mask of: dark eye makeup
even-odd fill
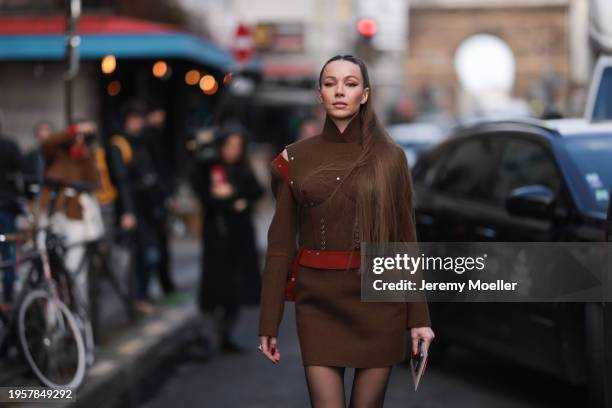
[[[350,87],[355,87],[359,85],[358,83],[354,82],[350,82],[346,84],[346,85]],[[335,85],[335,82],[325,82],[323,85],[326,87],[333,86]]]

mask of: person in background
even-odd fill
[[[17,199],[19,191],[17,181],[21,171],[22,166],[19,147],[15,142],[2,135],[1,122],[0,125],[0,234],[11,234],[16,232],[15,220],[20,210]],[[8,311],[13,300],[13,291],[15,276],[15,266],[9,266],[0,270],[0,274],[2,274],[3,290],[3,300],[0,306],[4,312]],[[15,246],[13,242],[8,241],[6,242],[0,242],[0,259],[3,261],[15,261]]]
[[[45,166],[44,157],[42,150],[42,145],[52,134],[54,130],[50,122],[46,121],[39,121],[34,127],[33,134],[37,144],[33,149],[28,152],[24,158],[24,172],[26,176],[28,184],[36,184],[29,192],[35,196],[36,190],[40,188],[43,180],[43,175]]]
[[[256,179],[247,158],[244,133],[240,127],[222,130],[216,141],[218,155],[216,159],[199,164],[192,178],[192,185],[199,197],[203,206],[202,271],[199,289],[199,306],[203,314],[212,314],[216,320],[221,350],[225,352],[238,352],[242,349],[231,340],[231,332],[238,319],[240,305],[258,305],[261,286],[258,256],[252,219],[253,206],[263,193],[262,188]]]
[[[93,190],[99,185],[99,176],[92,153],[87,142],[97,134],[97,125],[91,121],[80,121],[64,129],[49,136],[41,143],[41,148],[45,165],[43,175],[44,179],[53,179],[68,183],[90,183]],[[69,192],[62,188],[58,193],[55,203],[55,210],[49,219],[54,230],[65,238],[65,244],[70,247],[65,258],[65,265],[70,272],[75,273],[79,266],[85,250],[85,246],[78,243],[96,239],[103,235],[104,231],[99,205],[92,192]],[[44,215],[49,209],[53,187],[42,185],[39,204]],[[83,297],[87,302],[88,296],[88,270],[81,270],[76,276],[76,282]]]
[[[146,315],[152,314],[155,310],[150,298],[149,289],[151,276],[158,269],[160,261],[159,240],[157,224],[162,220],[160,204],[163,200],[160,199],[161,193],[153,159],[150,153],[145,133],[146,119],[146,106],[139,101],[130,101],[123,106],[123,134],[113,136],[114,140],[120,137],[128,144],[131,157],[129,161],[121,161],[122,171],[114,173],[120,174],[123,179],[118,182],[127,186],[123,194],[130,194],[133,207],[133,213],[128,209],[119,209],[123,229],[135,228],[135,247],[137,285],[135,306],[137,310]],[[118,203],[126,202],[120,197]]]
[[[176,287],[172,278],[171,263],[171,254],[169,249],[168,236],[168,207],[170,199],[175,189],[175,182],[166,152],[164,149],[165,143],[164,136],[166,121],[166,112],[161,105],[152,103],[147,114],[147,120],[146,135],[147,143],[159,184],[160,193],[156,198],[160,201],[154,204],[161,210],[159,222],[155,224],[157,228],[157,234],[159,238],[159,244],[160,260],[158,270],[160,285],[165,295],[171,295],[176,291]]]

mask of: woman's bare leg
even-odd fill
[[[370,368],[356,368],[353,383],[349,408],[382,408],[392,367]]]
[[[305,367],[306,380],[308,387],[311,404],[312,408],[345,408],[344,377],[345,368],[339,367],[317,366],[309,365]]]

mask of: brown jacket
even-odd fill
[[[311,248],[344,251],[360,247],[355,212],[355,194],[358,180],[348,180],[341,187],[339,192],[330,199],[330,193],[343,175],[341,170],[345,165],[354,161],[361,151],[361,131],[359,119],[352,120],[342,134],[328,116],[321,134],[287,146],[289,171],[287,180],[273,163],[271,168],[273,189],[276,199],[276,209],[268,234],[268,246],[263,281],[259,328],[259,335],[277,336],[284,307],[284,291],[292,260],[296,254],[297,239],[301,245]],[[352,327],[366,326],[377,334],[382,311],[394,319],[385,323],[394,326],[396,333],[411,327],[431,326],[427,303],[400,303],[380,305],[360,303],[358,296],[359,282],[353,275],[343,275],[340,270],[333,275],[324,271],[315,272],[300,266],[296,289],[296,310],[303,354],[306,349],[318,349],[307,356],[309,361],[323,363],[345,363],[321,350],[316,340],[307,340],[311,331],[326,330],[315,335],[338,340],[347,332],[355,336],[363,336],[363,332],[351,332],[352,328],[333,324],[325,325],[324,321],[332,318],[338,321],[352,320]],[[355,285],[356,292],[350,300],[342,296],[344,285]],[[402,352],[399,339],[392,347],[396,350],[385,361],[395,361]],[[311,177],[313,169],[328,166],[321,177]],[[314,290],[331,295],[332,299],[317,297]],[[398,145],[397,160],[405,160],[404,153]],[[351,361],[361,358],[356,354],[346,357]],[[365,365],[379,363],[372,361],[363,361]],[[387,343],[375,342],[371,346],[383,345]],[[397,188],[410,188],[398,184]]]
[[[42,150],[45,161],[44,177],[58,179],[69,182],[88,182],[99,183],[99,176],[92,153],[86,148],[84,158],[77,160],[73,159],[69,153],[68,146],[76,135],[72,127],[54,134],[42,143]],[[82,210],[79,200],[79,194],[69,197],[62,191],[58,197],[55,207],[56,210],[65,212],[67,217],[73,219],[82,219]],[[50,193],[49,188],[44,187],[41,192],[40,203],[41,209],[47,210],[49,205]]]

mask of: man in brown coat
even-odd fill
[[[41,145],[45,164],[44,179],[58,179],[65,183],[88,182],[95,186],[99,184],[99,177],[93,154],[87,145],[86,139],[95,135],[97,128],[96,123],[89,121],[83,121],[70,126],[66,129],[56,133],[47,138]],[[71,245],[100,237],[103,232],[103,225],[99,206],[92,193],[74,191],[70,192],[66,189],[60,189],[55,204],[54,212],[50,219],[53,229],[64,238],[67,246],[72,246],[66,255],[65,262],[66,266],[70,272],[75,272],[82,258],[85,249],[83,245]],[[40,209],[44,213],[50,210],[50,196],[52,187],[43,186],[40,199]],[[83,298],[87,299],[87,271],[83,270],[75,277]]]
[[[42,144],[42,151],[45,159],[44,178],[60,179],[66,182],[85,182],[98,183],[98,173],[91,153],[85,143],[85,136],[96,132],[98,126],[93,122],[85,121],[73,125],[48,137]],[[56,210],[64,212],[69,219],[78,220],[83,220],[82,207],[79,201],[80,193],[70,197],[61,190],[56,203]],[[42,189],[40,207],[44,210],[48,210],[50,189],[46,187]]]

